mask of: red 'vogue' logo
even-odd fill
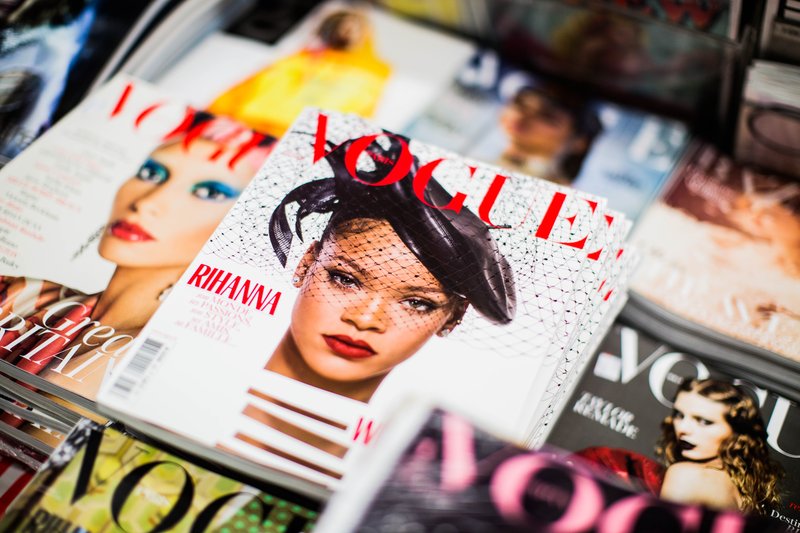
[[[363,136],[356,139],[347,146],[345,157],[345,165],[354,180],[377,187],[390,185],[399,181],[410,173],[413,163],[413,156],[404,138],[388,133],[383,133]],[[367,183],[358,178],[356,172],[356,163],[360,157],[375,140],[382,136],[391,137],[398,141],[402,147],[400,154],[384,177],[376,183]],[[436,159],[421,166],[414,175],[412,186],[415,196],[424,204],[439,210],[449,210],[458,214],[463,209],[467,194],[457,191],[447,204],[440,206],[429,203],[424,196],[424,192],[432,178],[434,171],[445,159]],[[553,229],[560,218],[572,227],[575,223],[577,216],[561,213],[568,197],[565,193],[559,191],[554,193],[546,212],[535,232],[535,236],[550,241]],[[490,219],[490,213],[508,177],[501,174],[495,174],[491,185],[479,204],[478,215],[482,221],[492,228],[503,229]],[[338,146],[326,151],[326,137],[328,117],[321,112],[318,116],[315,138],[313,163],[325,157]],[[586,246],[589,236],[587,235],[573,242],[557,242],[562,245],[582,250]],[[466,166],[465,170],[471,178],[478,169],[473,166]],[[602,250],[597,250],[587,254],[590,259],[597,260]],[[592,214],[597,207],[596,203],[586,199]]]

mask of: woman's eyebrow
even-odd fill
[[[345,256],[337,254],[332,257],[334,262],[347,264],[351,268],[360,274],[364,276],[368,276],[369,272],[360,266],[359,264]]]
[[[408,285],[401,285],[401,289],[404,291],[415,292],[431,293],[446,294],[444,291],[439,288],[430,286]]]

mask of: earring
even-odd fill
[[[173,284],[169,284],[168,286],[161,291],[157,297],[158,302],[163,302],[167,297],[172,290],[173,286]]]
[[[442,337],[446,337],[450,334],[451,330],[451,328],[443,328],[443,329],[439,331],[438,336]]]
[[[300,277],[298,276],[294,276],[292,279],[293,284],[298,284],[300,281]]]

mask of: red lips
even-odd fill
[[[121,220],[115,222],[110,228],[110,232],[114,237],[131,242],[142,242],[154,240],[156,239],[142,228],[136,224]]]
[[[351,359],[361,359],[373,356],[376,353],[369,344],[364,341],[351,339],[350,337],[343,335],[322,335],[324,340],[329,348],[337,355]]]

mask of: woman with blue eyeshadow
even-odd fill
[[[80,294],[53,283],[27,278],[0,278],[0,301],[4,306],[13,294],[29,294],[36,289],[36,304],[26,320],[40,323],[48,311],[59,305],[56,317],[47,319],[50,324],[64,319],[86,323],[83,328],[62,329],[68,339],[39,349],[36,361],[21,357],[38,346],[23,344],[6,356],[8,349],[2,350],[5,359],[66,388],[90,398],[94,397],[110,365],[108,358],[120,355],[128,337],[133,338],[155,311],[170,288],[197,254],[263,162],[275,139],[268,137],[242,154],[231,140],[232,122],[200,113],[188,131],[203,131],[197,136],[178,135],[156,148],[141,165],[135,173],[122,183],[115,196],[107,224],[100,235],[98,249],[99,255],[116,265],[115,271],[104,292],[92,295]],[[113,330],[107,337],[96,336],[91,343],[81,342],[90,329],[104,326],[103,335]],[[112,337],[123,336],[103,353],[103,341]],[[78,301],[81,305],[63,305],[68,301]],[[65,350],[69,350],[70,357],[64,362]],[[49,352],[60,355],[46,359]]]

